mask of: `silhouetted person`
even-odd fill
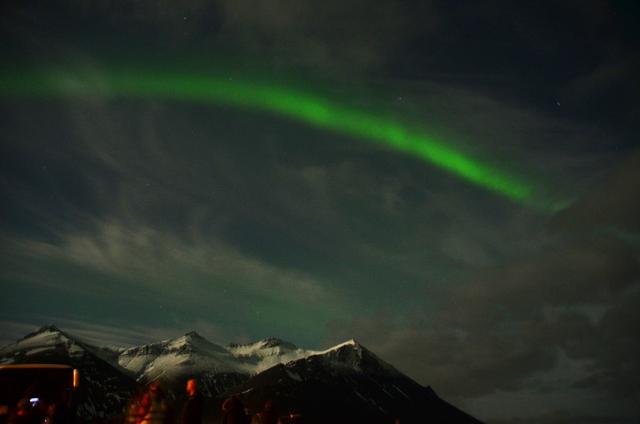
[[[280,424],[281,422],[279,418],[278,414],[271,400],[268,400],[264,406],[264,410],[256,414],[253,421],[253,424]]]
[[[139,424],[174,424],[173,412],[168,403],[159,382],[154,382],[150,384],[148,392],[145,395],[141,403],[142,411],[142,419]]]
[[[140,393],[136,393],[131,399],[124,412],[125,418],[123,424],[136,424],[140,423],[145,414],[145,409],[143,405],[143,400],[146,394]]]
[[[245,411],[244,403],[239,399],[236,395],[232,395],[231,397],[225,400],[222,406],[223,413],[223,417],[222,424],[249,424],[249,418]]]
[[[186,391],[188,395],[188,398],[184,406],[182,413],[182,424],[201,424],[202,420],[204,405],[204,398],[198,391],[196,379],[191,379],[187,381],[186,387]]]

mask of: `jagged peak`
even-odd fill
[[[37,331],[37,332],[52,331],[61,332],[61,331],[58,327],[53,324],[48,324],[50,325],[45,325],[41,327]]]
[[[181,337],[183,337],[187,339],[193,339],[202,340],[206,340],[204,337],[195,331],[194,332],[193,330],[186,333]]]
[[[345,365],[356,370],[361,370],[366,367],[369,371],[376,370],[382,370],[396,374],[400,373],[394,367],[379,357],[354,339],[350,339],[325,350],[314,352],[305,359],[310,360],[316,360],[313,358],[321,358],[332,363]]]
[[[342,343],[344,345],[351,345],[355,347],[362,347],[362,345],[356,340],[352,338]]]
[[[30,333],[33,335],[39,334],[47,332],[54,332],[63,334],[63,331],[53,324],[52,324],[41,326],[37,331]]]
[[[61,347],[68,350],[74,355],[78,355],[84,351],[99,352],[98,348],[84,341],[83,339],[70,334],[60,329],[54,325],[45,325],[30,333],[13,343],[6,346],[1,349],[2,353],[13,352],[25,349],[32,349],[50,347],[50,348]]]
[[[208,352],[228,353],[224,348],[210,341],[195,331],[189,331],[183,335],[158,342],[145,345],[138,346],[128,349],[125,353],[130,354],[134,354],[139,351],[146,351],[150,350],[161,351],[180,351],[184,353],[189,352]]]
[[[269,337],[260,341],[264,347],[277,347],[279,346],[291,348],[295,349],[296,347],[293,343],[274,337]]]
[[[356,349],[363,349],[363,346],[358,342],[354,339],[350,339],[346,341],[338,344],[323,351],[318,352],[318,354],[323,354],[338,350],[347,347],[352,347]]]
[[[47,333],[53,333],[58,334],[68,339],[72,339],[72,337],[52,324],[48,324],[50,325],[45,325],[19,339],[18,341],[22,341]]]
[[[179,345],[200,346],[214,347],[218,350],[223,349],[222,347],[210,341],[195,331],[190,331],[182,336],[172,339],[168,340],[168,345],[173,346]]]
[[[275,337],[268,337],[258,341],[247,343],[231,343],[226,346],[231,349],[254,347],[255,348],[269,348],[282,347],[294,350],[298,347],[294,344],[285,340]]]
[[[190,331],[178,336],[162,339],[163,340],[143,344],[129,348],[129,349],[133,350],[137,348],[156,347],[160,348],[165,347],[169,345],[173,345],[177,343],[186,343],[188,344],[195,341],[199,342],[202,341],[209,343],[212,343],[195,331]]]

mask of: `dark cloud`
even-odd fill
[[[299,61],[298,65],[351,73],[355,70],[378,69],[387,63],[389,56],[415,34],[432,30],[436,20],[429,2],[424,2],[419,9],[399,2],[386,0],[378,3],[373,7],[366,1],[345,2],[337,1],[324,2],[320,5],[314,2],[281,0],[283,1],[232,1],[223,3],[224,21],[222,28],[222,36],[236,41],[251,54],[262,57],[267,51],[272,65],[288,66],[291,59]],[[421,17],[420,25],[409,12],[417,10]]]
[[[638,400],[640,396],[639,383],[640,363],[637,359],[640,355],[640,343],[632,334],[640,325],[640,314],[637,307],[640,296],[640,288],[636,285],[634,290],[606,311],[598,323],[593,332],[585,333],[583,338],[576,337],[568,342],[574,346],[566,352],[579,359],[595,357],[591,375],[576,383],[576,387],[584,387],[594,389],[607,389],[620,398],[628,398]],[[590,333],[592,337],[585,337]]]
[[[127,1],[102,0],[89,4],[72,0],[62,0],[47,4],[17,4],[8,8],[11,18],[7,25],[10,34],[23,38],[26,31],[36,38],[54,35],[66,41],[70,28],[93,36],[95,41],[109,45],[109,38],[104,38],[103,31],[112,31],[111,41],[116,42],[131,38],[130,48],[145,47],[139,44],[149,44],[168,53],[183,49],[206,61],[223,59],[259,64],[261,68],[281,70],[302,68],[333,76],[359,74],[383,68],[388,65],[389,57],[416,34],[432,30],[437,19],[429,1],[414,5],[392,0],[379,1],[374,8],[368,2],[358,0],[353,2],[327,1],[320,4],[307,0],[215,1],[189,0],[177,5],[171,2],[146,0],[133,2]],[[36,7],[47,23],[47,28],[37,28],[28,16],[29,7]],[[76,43],[79,47],[85,44],[80,41]]]
[[[390,317],[364,318],[348,323],[337,323],[334,329],[339,338],[348,332],[361,339],[403,370],[409,370],[423,383],[432,385],[444,395],[466,399],[484,396],[499,391],[520,391],[532,386],[532,378],[545,373],[554,372],[561,351],[569,360],[589,364],[566,383],[577,389],[589,389],[628,405],[636,405],[640,395],[638,388],[639,348],[634,336],[640,316],[635,307],[640,286],[640,256],[637,248],[618,242],[600,240],[594,242],[563,245],[537,257],[531,257],[498,269],[488,275],[471,278],[465,283],[444,293],[438,311],[414,316],[407,322]],[[568,390],[556,381],[547,390],[554,392]],[[606,404],[612,400],[597,403],[608,413],[612,413]]]
[[[635,418],[623,416],[599,415],[595,416],[591,415],[580,415],[564,410],[557,410],[546,414],[525,418],[527,419],[519,418],[490,421],[495,424],[569,424],[573,423],[598,424],[608,424],[612,423],[623,424],[630,424],[635,422]]]
[[[636,151],[628,155],[621,164],[611,171],[603,181],[591,188],[587,194],[552,219],[549,226],[554,230],[575,232],[578,231],[609,230],[628,235],[632,238],[637,236],[640,230],[640,172],[640,154]]]

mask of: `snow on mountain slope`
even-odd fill
[[[65,350],[70,356],[81,357],[85,350],[79,343],[52,326],[48,326],[28,335],[14,343],[0,349],[0,363],[6,364],[10,364],[17,361],[17,357],[27,357],[39,354],[50,353]]]
[[[231,344],[227,346],[227,350],[236,358],[246,364],[252,367],[251,374],[257,374],[276,365],[286,363],[300,359],[316,353],[315,351],[300,349],[292,343],[275,338],[268,338],[254,343],[244,344]]]
[[[294,344],[277,338],[267,338],[256,342],[245,344],[230,344],[226,346],[227,350],[237,357],[249,358],[250,357],[259,357],[259,358],[287,353],[298,349]]]
[[[193,331],[177,338],[127,349],[121,353],[117,362],[123,367],[134,373],[140,381],[148,382],[157,379],[170,379],[186,375],[198,375],[204,372],[215,373],[229,373],[248,374],[252,373],[252,367],[238,360],[228,351],[222,347],[210,342]]]
[[[353,339],[352,339],[323,351],[313,352],[304,359],[317,359],[322,361],[326,364],[338,368],[346,368],[358,372],[365,371],[370,373],[381,374],[398,375],[402,374],[391,365],[384,361]]]
[[[323,352],[301,349],[289,342],[274,338],[269,338],[252,343],[244,344],[229,344],[226,348],[210,342],[195,332],[190,332],[179,338],[166,340],[161,342],[129,348],[120,353],[118,360],[119,365],[136,375],[139,381],[148,382],[157,379],[168,380],[187,375],[196,376],[206,372],[210,375],[215,374],[231,373],[249,376],[259,373],[276,365],[286,363]]]
[[[110,348],[97,347],[77,337],[68,334],[52,325],[42,327],[36,331],[31,333],[14,343],[0,348],[0,363],[10,364],[10,363],[27,361],[32,362],[29,359],[35,356],[50,356],[54,357],[59,356],[63,358],[67,356],[74,359],[82,359],[85,354],[90,353],[95,356],[106,362],[121,372],[125,371],[118,365],[117,360],[118,352]]]

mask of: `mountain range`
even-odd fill
[[[200,391],[209,399],[206,414],[212,422],[219,422],[220,405],[224,399],[233,394],[238,395],[250,412],[259,411],[266,400],[272,400],[281,414],[301,417],[300,423],[393,423],[397,418],[403,423],[479,423],[479,421],[444,401],[430,388],[418,384],[353,339],[323,351],[305,350],[281,339],[271,338],[247,344],[216,345],[193,331],[175,339],[128,348],[114,348],[94,346],[53,326],[46,326],[0,349],[0,364],[29,363],[62,363],[71,365],[81,371],[78,415],[85,422],[114,419],[121,415],[132,396],[153,380],[160,381],[177,408],[184,400],[183,387],[188,378],[198,378]]]

